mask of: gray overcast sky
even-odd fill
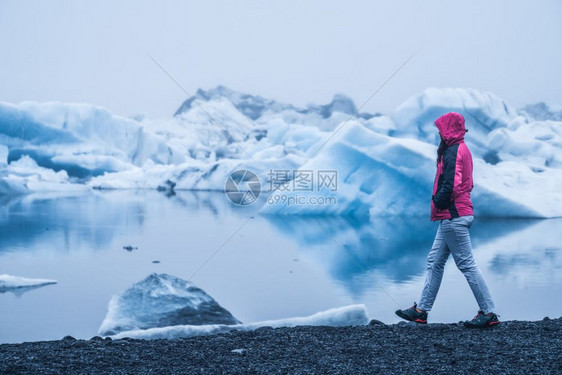
[[[328,102],[336,92],[345,93],[361,105],[413,52],[419,51],[410,62],[364,109],[371,111],[389,112],[409,97],[428,87],[469,87],[490,90],[516,107],[541,100],[555,106],[562,106],[562,1],[550,0],[528,1],[375,1],[125,1],[0,1],[0,101],[17,102],[28,100],[96,103],[120,115],[146,114],[151,117],[171,116],[186,96],[146,57],[149,52],[189,93],[223,84],[233,89],[300,105]]]

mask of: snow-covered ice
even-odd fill
[[[309,105],[303,108],[254,95],[241,93],[220,86],[210,90],[199,90],[195,96],[182,104],[173,117],[161,119],[129,118],[114,115],[105,109],[89,104],[23,102],[19,104],[0,103],[0,195],[24,194],[39,191],[71,191],[99,188],[119,189],[138,188],[156,189],[171,180],[177,189],[223,191],[227,176],[237,169],[249,169],[259,176],[265,189],[269,184],[268,172],[272,170],[323,169],[338,170],[338,191],[320,191],[317,195],[338,198],[334,205],[263,206],[263,212],[271,214],[333,214],[366,215],[427,214],[438,134],[432,122],[444,112],[457,111],[465,116],[468,130],[466,139],[475,159],[475,186],[473,198],[478,215],[490,216],[541,217],[562,216],[562,203],[557,187],[562,185],[562,124],[559,113],[540,103],[518,111],[492,93],[474,89],[445,89],[431,88],[407,100],[389,115],[360,113],[351,118],[356,109],[352,100],[339,94],[327,105]],[[344,126],[331,138],[331,132],[345,122]]]
[[[11,292],[18,294],[23,292],[26,290],[34,289],[40,287],[58,283],[54,280],[46,279],[37,279],[27,278],[4,274],[0,274],[0,293]]]
[[[110,337],[117,339],[128,337],[138,339],[171,339],[184,337],[208,335],[226,332],[234,329],[239,330],[253,330],[264,326],[275,328],[283,327],[308,326],[332,326],[334,327],[343,326],[366,325],[369,321],[366,306],[362,304],[356,304],[332,309],[324,311],[305,317],[297,317],[248,323],[244,324],[226,325],[217,324],[213,325],[181,325],[147,329],[143,330],[133,330],[119,333]]]
[[[159,274],[153,273],[124,291],[113,296],[109,303],[107,314],[99,329],[100,335],[113,335],[125,331],[186,324],[195,325],[205,325],[212,324],[231,325],[240,323],[231,313],[218,304],[213,298],[192,283],[168,274]]]
[[[233,329],[242,330],[252,330],[263,326],[278,327],[291,327],[299,325],[319,325],[330,326],[363,325],[369,322],[365,305],[353,305],[328,310],[304,317],[297,317],[248,323],[241,323],[228,311],[222,307],[210,296],[190,282],[168,274],[158,274],[154,273],[124,291],[113,296],[109,303],[107,315],[99,329],[99,335],[121,338],[125,337],[151,339],[196,336],[226,332]]]

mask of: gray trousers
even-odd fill
[[[450,253],[452,255],[457,267],[464,275],[475,297],[480,309],[486,314],[494,311],[494,303],[486,283],[480,270],[477,266],[474,260],[469,232],[474,216],[463,216],[457,218],[441,221],[438,228],[433,245],[429,253],[426,279],[419,303],[417,307],[422,310],[430,312],[441,284],[445,265]]]

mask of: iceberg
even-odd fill
[[[1,144],[0,145],[0,166],[2,167],[6,167],[7,163],[8,156],[9,152],[9,149],[5,146]]]
[[[49,285],[58,283],[54,280],[46,279],[38,279],[26,278],[4,274],[0,275],[0,293],[11,292],[15,294],[20,295],[26,291]]]
[[[488,150],[498,156],[499,160],[506,161],[510,161],[522,165],[527,164],[535,173],[542,173],[547,167],[559,169],[562,168],[562,123],[553,121],[537,121],[527,122],[520,118],[512,123],[508,128],[504,128],[496,129],[489,133],[486,146]]]
[[[147,339],[174,338],[215,334],[235,329],[240,330],[252,330],[263,326],[276,327],[293,327],[299,325],[316,325],[331,326],[364,325],[369,321],[365,305],[352,305],[328,310],[304,317],[297,317],[248,323],[243,324],[201,289],[189,282],[168,274],[159,274],[155,273],[136,283],[126,290],[113,296],[109,303],[108,312],[99,329],[99,334],[117,339],[126,337]]]
[[[413,139],[391,137],[373,132],[360,124],[354,123],[338,134],[324,150],[299,169],[306,170],[337,170],[337,189],[306,192],[298,191],[272,192],[286,196],[284,200],[269,199],[260,212],[266,214],[325,214],[361,216],[387,216],[404,214],[421,216],[428,215],[433,180],[435,146]],[[523,164],[505,162],[492,166],[477,158],[475,162],[475,186],[473,192],[476,214],[480,216],[523,217],[552,217],[561,215],[562,199],[556,192],[558,184],[562,182],[562,170],[550,169],[538,174]],[[306,204],[310,198],[319,194],[324,198],[331,197],[334,204]],[[532,189],[522,191],[521,186],[531,186],[534,182],[542,182],[541,187],[545,195],[538,198]],[[287,205],[290,200],[296,202],[298,197],[304,198],[305,204]],[[503,177],[498,179],[498,170]]]
[[[303,204],[287,207],[265,204],[261,213],[276,214],[362,215],[381,216],[408,214],[425,215],[429,205],[429,190],[432,185],[435,149],[439,140],[433,122],[439,115],[449,111],[459,111],[465,116],[469,132],[466,139],[475,160],[475,186],[473,198],[478,214],[487,216],[550,217],[562,216],[562,207],[557,189],[562,182],[562,126],[558,114],[545,105],[539,104],[517,111],[492,93],[475,89],[431,88],[407,100],[389,115],[364,113],[354,114],[357,109],[351,98],[338,94],[328,105],[311,104],[303,108],[254,95],[242,93],[220,86],[209,90],[198,90],[196,95],[183,103],[172,117],[163,119],[127,118],[114,115],[105,109],[89,104],[23,102],[19,105],[0,102],[0,195],[18,195],[36,192],[102,189],[158,189],[172,184],[175,190],[223,191],[228,176],[236,170],[249,169],[261,179],[263,192],[272,182],[269,172],[273,170],[335,170],[338,174],[338,191],[322,190],[316,193],[323,198],[337,198],[337,204]],[[289,193],[285,198],[296,198],[296,194]],[[281,192],[269,190],[273,197]]]
[[[132,165],[141,165],[148,160],[161,163],[180,162],[185,159],[184,153],[165,141],[156,134],[145,133],[143,124],[131,119],[115,116],[105,109],[87,104],[69,104],[53,102],[40,103],[32,102],[22,102],[18,106],[0,102],[0,141],[8,150],[7,162],[10,163],[24,156],[30,157],[41,167],[50,169],[56,172],[64,170],[70,177],[80,180],[95,176],[127,169]]]
[[[33,159],[26,155],[12,162],[0,171],[0,195],[9,195],[13,196],[26,194],[32,192],[63,192],[68,193],[90,191],[89,187],[82,184],[74,184],[69,181],[66,171],[62,170],[56,172],[51,169],[39,166]]]
[[[486,141],[488,133],[495,129],[504,128],[518,116],[517,112],[504,101],[492,93],[473,89],[445,88],[447,89],[429,88],[422,93],[411,98],[395,109],[391,116],[398,129],[391,135],[398,136],[412,137],[433,144],[439,144],[439,136],[435,129],[434,121],[440,116],[448,112],[458,112],[463,114],[469,134],[466,139],[467,144],[475,155],[482,156],[486,151]]]
[[[153,273],[124,291],[113,296],[110,301],[107,314],[99,329],[99,333],[104,336],[117,334],[121,332],[149,328],[182,325],[207,325],[211,324],[232,325],[240,323],[232,314],[218,304],[214,299],[192,283],[167,274],[159,274]]]
[[[130,338],[137,339],[173,339],[187,337],[209,335],[227,332],[233,330],[239,330],[243,331],[254,330],[261,327],[269,327],[273,328],[303,326],[333,326],[331,327],[366,325],[369,321],[366,306],[362,304],[356,304],[332,309],[324,311],[305,317],[298,317],[274,320],[270,320],[244,324],[228,325],[219,324],[211,325],[183,325],[127,331],[111,336],[114,339]]]

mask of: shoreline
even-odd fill
[[[74,373],[151,373],[254,374],[277,373],[283,374],[344,373],[358,374],[419,372],[426,373],[562,373],[562,318],[538,321],[505,321],[497,327],[481,330],[464,328],[460,323],[449,324],[433,323],[424,326],[405,322],[389,325],[374,321],[365,326],[330,327],[324,326],[301,326],[290,328],[262,327],[252,331],[234,331],[213,335],[174,339],[142,340],[125,338],[119,340],[97,337],[87,340],[77,340],[68,336],[61,340],[30,342],[0,345],[0,374],[32,373],[37,374]]]

